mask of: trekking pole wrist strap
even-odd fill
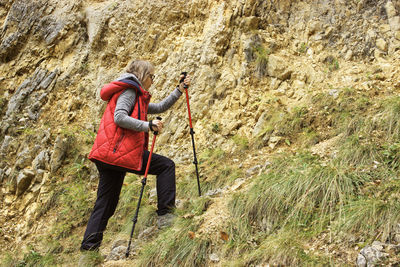
[[[180,85],[178,84],[176,87],[177,90],[181,93],[183,93],[183,90],[180,89]]]
[[[154,123],[153,125],[153,120],[150,120],[149,123],[149,128],[151,131],[155,131],[153,129]]]

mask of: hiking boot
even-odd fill
[[[168,227],[172,225],[176,217],[177,216],[171,213],[165,213],[167,214],[158,216],[157,223],[158,228],[161,229]]]

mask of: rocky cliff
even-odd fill
[[[211,185],[205,189],[219,190],[228,195],[242,187],[236,184],[250,184],[251,178],[268,170],[269,158],[277,153],[308,150],[322,158],[331,157],[338,145],[335,141],[342,132],[332,129],[339,125],[334,114],[342,109],[351,115],[344,118],[346,126],[355,113],[344,105],[331,106],[343,98],[365,105],[356,111],[368,118],[369,108],[385,97],[396,96],[400,88],[400,2],[383,0],[333,1],[324,0],[282,1],[237,0],[227,1],[209,0],[131,1],[95,0],[55,1],[2,0],[0,4],[1,41],[0,48],[0,140],[1,224],[0,247],[2,252],[28,251],[35,245],[48,253],[38,237],[46,236],[57,221],[57,213],[72,202],[60,201],[67,190],[61,186],[82,179],[90,195],[84,208],[70,206],[87,217],[94,199],[97,174],[95,169],[87,159],[105,104],[98,96],[101,86],[118,76],[132,59],[144,59],[153,62],[156,67],[155,83],[150,90],[156,101],[168,95],[176,85],[181,71],[188,71],[193,77],[190,98],[196,141],[199,153],[221,149],[226,157],[220,161],[245,170],[228,191],[221,183],[216,189]],[[166,128],[157,141],[157,151],[174,159],[182,176],[190,172],[192,158],[186,107],[184,95],[173,108],[163,115]],[[329,250],[331,257],[347,264],[355,261],[354,253],[334,253]],[[216,221],[202,226],[200,233],[220,232],[223,222]],[[214,207],[206,211],[226,219],[233,215],[215,213],[228,196],[214,200]],[[84,220],[70,226],[66,233],[81,236],[85,224]],[[207,166],[199,166],[203,181],[207,181]],[[222,260],[209,257],[202,264],[218,264]],[[306,114],[299,123],[292,114]],[[73,253],[65,248],[62,253]],[[61,234],[58,239],[66,238]]]

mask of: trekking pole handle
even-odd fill
[[[182,78],[181,77],[180,83],[184,82],[185,78],[186,80],[187,72],[183,72],[180,74],[185,76]],[[187,89],[188,87],[188,85],[184,84],[184,88]]]
[[[161,117],[157,116],[156,118],[161,121],[163,119]],[[158,135],[158,131],[154,131],[154,135]]]

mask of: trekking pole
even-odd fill
[[[154,147],[156,139],[157,134],[158,136],[158,131],[154,131],[154,135],[152,144],[148,160],[144,176],[141,182],[143,184],[142,185],[138,202],[135,214],[133,220],[133,226],[131,232],[126,254],[127,259],[129,256],[131,243],[135,227],[138,217],[139,210],[143,194],[144,188],[146,184],[148,172],[151,160]],[[157,117],[158,120],[161,120],[161,117]]]
[[[195,132],[194,132],[192,124],[190,107],[189,100],[188,90],[188,86],[185,84],[184,83],[184,88],[185,90],[187,103],[188,113],[190,128],[190,132],[192,139],[192,143],[193,149],[194,159],[193,163],[195,164],[196,173],[197,177],[198,191],[200,197],[201,195],[200,182],[199,178],[197,157],[196,156],[195,144],[194,137]],[[180,83],[182,83],[186,77],[187,76],[187,72],[182,72],[181,74],[185,76],[180,80]]]

